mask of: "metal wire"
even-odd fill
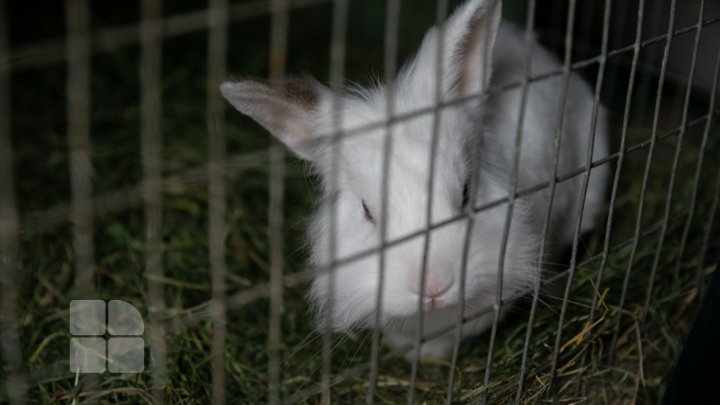
[[[261,283],[237,293],[228,298],[228,309],[238,309],[258,300],[269,296],[269,284]],[[308,270],[285,275],[284,280],[284,287],[289,288],[296,287],[315,278],[320,273]],[[183,316],[179,323],[183,327],[188,327],[194,325],[200,320],[204,319],[207,305],[205,304],[190,310],[189,315]],[[334,262],[332,266],[340,266],[360,259],[376,252],[375,248],[352,255]],[[423,234],[426,231],[419,231],[389,241],[384,245],[386,249],[408,241]],[[526,195],[530,192],[535,192],[547,188],[547,183],[526,189],[522,192],[518,192],[518,196]],[[507,196],[476,209],[476,213],[507,201]],[[433,226],[433,230],[463,218],[459,217]],[[617,156],[612,156],[594,163],[593,168],[618,157]],[[627,148],[626,152],[638,150],[644,145],[635,145],[639,148]],[[571,177],[560,177],[561,182],[567,180]],[[588,263],[582,263],[578,268],[584,267]],[[704,120],[697,120],[694,122],[701,122]],[[625,242],[622,246],[629,244]]]
[[[66,0],[67,54],[68,75],[66,88],[68,100],[67,114],[68,124],[67,131],[70,160],[70,175],[72,191],[71,215],[73,226],[73,240],[75,252],[75,280],[78,291],[83,294],[93,291],[93,276],[94,247],[92,238],[93,220],[91,200],[92,188],[91,182],[92,168],[90,157],[90,129],[89,125],[90,107],[90,78],[89,43],[87,35],[89,20],[89,9],[85,0]]]
[[[228,309],[238,309],[262,298],[267,297],[268,291],[268,284],[259,284],[229,297]],[[592,168],[608,163],[619,158],[621,154],[625,155],[645,149],[651,144],[651,140],[646,140],[630,146],[625,149],[593,162]],[[308,270],[286,275],[284,285],[288,288],[294,287],[311,280],[323,273],[313,270]],[[364,258],[377,252],[379,248],[372,248],[358,252],[354,254],[332,262],[329,267],[334,268]],[[420,230],[388,240],[379,247],[387,249],[424,235],[427,230]],[[521,189],[517,193],[517,197],[523,197],[547,189],[549,182],[544,182],[539,184]],[[473,214],[496,207],[506,202],[508,197],[503,196],[475,208]],[[585,168],[581,168],[558,175],[558,184],[567,181],[585,172]],[[431,225],[430,230],[438,229],[466,218],[462,214]],[[659,136],[657,140],[662,140],[679,133],[680,129],[675,128]],[[705,122],[709,116],[705,115],[688,123],[689,127]]]
[[[570,72],[569,67],[571,61],[572,51],[575,10],[576,5],[575,1],[571,1],[568,6],[568,14],[566,23],[565,44],[565,58],[563,66],[564,74],[564,89],[562,94],[560,104],[558,126],[555,139],[554,165],[557,172],[557,166],[562,133],[564,128],[564,120],[569,82],[569,76]],[[561,329],[563,325],[565,307],[563,306],[561,310],[556,337],[551,365],[550,378],[547,388],[545,392],[547,398],[552,395],[552,391],[558,359],[559,342],[561,338]],[[553,177],[549,193],[548,210],[545,220],[543,240],[543,245],[546,245],[546,235],[548,231],[547,226],[549,222],[552,209],[555,192],[555,177]],[[571,256],[571,262],[565,294],[563,300],[563,304],[567,303],[568,295],[568,290],[575,270],[573,260]],[[578,235],[576,233],[573,239],[573,257],[576,250]],[[543,260],[543,256],[540,256],[538,260]],[[545,249],[543,246],[543,254]]]
[[[408,390],[408,404],[412,405],[415,401],[415,394],[424,333],[425,311],[424,307],[427,269],[431,238],[431,234],[428,230],[424,236],[418,291],[418,303],[416,329],[414,340],[414,351],[411,363],[410,383]],[[443,72],[445,45],[445,26],[442,22],[446,19],[448,2],[438,1],[436,6],[437,40],[436,49],[434,87],[433,101],[434,105],[439,105],[443,95],[443,86],[447,84],[443,82]],[[432,222],[433,199],[435,184],[435,171],[437,156],[438,136],[441,120],[441,109],[435,109],[432,114],[432,128],[430,153],[428,167],[425,219],[425,229],[429,229]],[[464,297],[460,295],[460,301],[464,301]]]
[[[331,169],[327,180],[332,196],[339,192],[339,177],[340,151],[342,147],[342,131],[343,109],[341,87],[345,77],[345,58],[346,52],[345,45],[349,4],[347,0],[336,0],[333,12],[332,36],[330,54],[330,84],[333,91],[331,110],[332,128],[337,133],[336,138],[337,142],[333,143],[334,153],[332,154]],[[321,368],[322,402],[329,405],[332,401],[331,384],[333,346],[332,337],[335,304],[336,300],[336,275],[333,267],[328,267],[328,281],[326,286],[328,299],[321,315],[324,320],[322,334],[322,363]],[[331,204],[329,215],[328,249],[330,258],[334,259],[337,253],[338,217],[336,204]]]
[[[0,65],[10,64],[14,70],[19,71],[61,62],[65,59],[65,43],[61,40],[50,40],[19,47],[5,58],[0,60]],[[121,26],[99,30],[90,35],[92,40],[90,52],[95,53],[112,51],[139,44],[139,24],[129,24]],[[163,38],[170,38],[207,29],[207,10],[202,10],[165,17],[164,21]],[[263,16],[270,14],[270,8],[271,0],[251,0],[251,1],[230,5],[227,18],[230,22],[241,21]],[[332,2],[334,0],[292,0],[292,10],[298,10]],[[643,47],[666,39],[666,33],[643,41]],[[694,29],[694,25],[690,27],[686,27],[673,31],[674,36],[682,35]],[[705,25],[717,23],[720,17],[704,21]],[[615,51],[629,50],[626,46]],[[614,56],[616,52],[612,51],[607,55]]]
[[[142,1],[140,32],[141,45],[140,66],[141,92],[141,149],[143,174],[142,191],[145,220],[145,273],[147,277],[149,321],[148,330],[153,400],[158,403],[164,402],[164,389],[166,385],[167,369],[165,333],[164,326],[160,320],[165,311],[164,284],[159,281],[163,275],[163,244],[162,237],[163,221],[162,171],[162,141],[161,118],[162,113],[161,84],[161,64],[162,50],[161,25],[157,23],[162,19],[162,2],[158,0]]]
[[[682,145],[685,133],[691,93],[695,72],[697,58],[698,48],[702,31],[701,28],[704,11],[704,0],[701,0],[698,12],[698,28],[695,34],[689,73],[683,103],[682,117],[680,127],[681,131],[676,140],[675,150],[666,198],[663,217],[666,222],[670,215],[671,206],[674,190],[676,174],[682,149]],[[644,324],[652,295],[653,287],[667,231],[665,225],[660,234],[659,239],[653,260],[651,271],[647,285],[646,296],[640,320],[640,327]],[[679,274],[674,271],[674,285],[679,286]]]
[[[603,245],[602,258],[595,283],[596,291],[602,291],[604,273],[608,262],[610,247],[610,240],[620,179],[623,169],[626,148],[631,106],[641,44],[644,13],[644,0],[639,0],[633,57],[630,70],[628,84],[628,89],[626,94],[619,149],[620,153],[615,167],[615,171],[609,205],[604,240]],[[588,324],[592,324],[595,320],[595,313],[599,298],[599,294],[593,294],[592,304],[590,310]],[[581,361],[581,367],[583,369],[588,356],[584,355]]]
[[[568,10],[568,23],[566,36],[565,53],[563,65],[563,82],[561,96],[559,103],[559,110],[558,123],[554,139],[553,162],[553,172],[548,189],[548,204],[542,230],[542,237],[538,259],[538,274],[542,272],[542,263],[546,254],[547,243],[549,232],[550,219],[553,207],[557,182],[561,136],[563,131],[570,71],[572,44],[567,42],[572,33],[572,26],[570,22],[575,15]],[[521,363],[520,375],[518,379],[518,391],[516,397],[516,405],[520,401],[523,389],[522,388],[525,377],[527,358],[537,304],[539,300],[540,288],[540,277],[536,282],[528,323]],[[526,39],[526,48],[528,48],[531,40],[528,36]],[[530,67],[526,66],[526,75],[529,76],[530,71]],[[526,31],[527,36],[531,35],[532,29]],[[573,8],[574,12],[574,2],[568,6]]]
[[[465,315],[465,300],[469,254],[475,222],[475,204],[478,194],[478,182],[480,170],[481,140],[481,132],[484,128],[485,115],[478,122],[478,133],[472,134],[470,158],[470,175],[468,181],[468,203],[463,211],[467,218],[459,280],[457,313],[456,326],[450,365],[446,398],[446,404],[451,404],[453,399],[455,372],[458,360],[460,343],[462,338],[463,322]],[[482,100],[487,96],[489,86],[487,74],[488,68],[486,61],[490,60],[487,53],[487,30],[484,38],[486,50],[483,56],[484,63],[481,80],[483,84],[481,88]],[[443,4],[443,11],[447,8],[447,4]],[[438,11],[438,18],[442,16]]]
[[[52,64],[62,62],[64,58],[66,44],[62,41],[50,40],[20,47],[6,58],[0,60],[0,65],[11,64],[14,70],[19,71]],[[89,52],[95,53],[112,51],[136,45],[139,41],[140,24],[129,24],[78,35],[79,39],[91,42]],[[208,29],[208,9],[196,11],[165,17],[161,24],[163,38],[172,38],[178,36]],[[230,5],[226,16],[230,22],[241,21],[272,14],[271,5],[273,0],[250,0],[245,2]],[[292,9],[302,9],[322,4],[329,3],[333,0],[292,0]]]
[[[657,140],[657,133],[663,89],[665,81],[665,75],[671,42],[674,23],[676,0],[671,0],[670,11],[667,33],[667,40],[664,48],[657,90],[650,143],[642,183],[635,227],[635,241],[632,248],[626,271],[619,303],[618,318],[616,321],[610,348],[608,351],[608,362],[613,361],[622,318],[630,276],[639,242],[638,237],[640,232],[643,214],[650,169],[653,159],[655,147]]]
[[[364,363],[347,369],[335,376],[331,381],[331,385],[335,385],[352,378],[356,377],[369,369],[368,363]],[[295,403],[313,397],[322,391],[318,385],[295,393],[286,400],[287,403]],[[391,360],[411,351],[415,347],[411,343],[402,347],[394,349],[380,357],[378,361],[383,362]],[[657,221],[641,232],[640,239],[643,240],[660,231],[662,225],[662,221]],[[493,312],[494,308],[489,308],[484,310],[474,312],[463,319],[463,323],[468,323]],[[541,281],[543,285],[549,285],[563,278],[567,277],[570,269],[567,269]],[[431,340],[436,338],[455,329],[458,325],[451,325],[445,328],[424,336],[424,340]],[[532,292],[534,287],[519,291],[505,299],[504,303],[512,302]],[[577,265],[577,270],[586,267],[596,262],[601,259],[601,253],[583,261]],[[611,250],[611,254],[629,246],[634,242],[635,238],[629,238],[617,244]],[[687,210],[675,216],[671,226],[679,225],[683,219],[687,216]]]
[[[67,68],[66,90],[67,98],[67,129],[71,191],[71,220],[72,224],[74,260],[74,281],[78,297],[94,298],[95,287],[94,276],[94,253],[92,199],[92,171],[90,133],[90,65],[89,38],[87,34],[89,30],[89,6],[86,0],[66,0],[65,5],[66,14],[65,18],[67,34],[66,58]],[[82,375],[81,387],[85,390],[91,391],[99,387],[99,379],[96,374]]]
[[[576,270],[577,254],[580,238],[583,214],[589,183],[592,166],[592,162],[600,104],[600,95],[604,82],[604,77],[606,65],[606,58],[602,58],[600,62],[598,74],[594,93],[593,108],[591,119],[591,126],[588,138],[588,143],[586,159],[586,168],[577,209],[572,249],[570,261],[570,269],[566,283],[566,287],[562,303],[556,336],[553,358],[551,363],[550,380],[547,387],[546,398],[553,394],[552,386],[556,376],[561,337],[570,291]],[[606,0],[603,23],[603,32],[601,50],[601,57],[607,54],[609,25],[610,21],[610,9],[611,5],[610,0]]]
[[[21,237],[30,238],[51,232],[59,227],[66,225],[70,219],[71,211],[69,204],[60,204],[51,208],[38,211],[25,215],[21,222],[20,229]],[[130,186],[117,189],[92,198],[92,212],[98,217],[105,216],[121,212],[130,208],[143,204],[143,182]],[[164,193],[177,194],[185,192],[190,188],[207,185],[208,181],[208,166],[201,166],[163,177],[159,186]],[[228,177],[235,177],[248,169],[268,164],[269,158],[269,151],[263,149],[262,151],[239,154],[229,157],[224,163],[222,169]]]
[[[64,203],[51,208],[30,213],[21,218],[21,235],[29,237],[49,232],[70,222],[70,208]],[[98,216],[119,212],[142,203],[140,184],[101,195],[92,199],[93,212]],[[342,137],[360,136],[378,128],[384,128],[391,124],[407,121],[433,112],[436,107],[426,107],[407,112],[395,114],[389,118],[347,129],[342,132]],[[177,192],[181,189],[197,184],[205,184],[207,168],[202,167],[188,170],[162,180],[167,192]],[[235,155],[229,159],[225,169],[229,177],[235,176],[248,168],[262,166],[266,161],[269,151],[260,151]],[[457,106],[474,100],[479,95],[473,94],[468,96],[441,102],[437,108],[443,109]],[[599,62],[598,56],[576,62],[571,65],[571,71],[583,69]],[[530,82],[536,82],[564,74],[561,69],[531,76]],[[489,95],[513,89],[523,85],[522,81],[488,89]],[[607,57],[617,57],[634,50],[635,44],[609,51]],[[663,34],[642,41],[640,47],[644,48],[666,39],[669,35]],[[672,36],[677,37],[694,31],[698,27],[694,25],[674,30]],[[704,28],[720,23],[720,17],[703,21]],[[327,134],[318,134],[325,137],[336,137],[338,133],[332,132]]]
[[[48,368],[32,368],[31,383],[36,383],[57,375],[58,370],[66,370],[67,362],[59,362],[59,369],[57,364]],[[361,373],[367,371],[370,367],[368,362],[345,370],[331,379],[331,385],[335,385],[350,378],[356,377]],[[295,403],[309,398],[321,392],[321,387],[317,385],[295,393],[286,399],[284,403]],[[412,350],[414,345],[408,345],[396,349],[378,358],[381,363],[397,357]],[[646,227],[640,236],[641,241],[660,231],[663,221],[658,221]],[[567,276],[569,269],[542,280],[542,285],[549,285]],[[629,246],[634,242],[634,238],[629,238],[614,245],[609,253],[615,253]],[[463,319],[463,323],[470,322],[491,312],[492,308],[473,313]],[[577,265],[578,269],[589,266],[601,259],[602,253],[586,259]],[[175,325],[174,331],[179,331],[191,326],[195,323],[193,322],[178,323],[175,316],[169,325]],[[674,216],[669,227],[673,228],[681,223],[683,219],[687,217],[687,210]],[[429,340],[433,339],[454,329],[457,325],[451,325],[444,330],[440,330],[424,337]],[[507,298],[505,302],[511,302],[531,292],[533,288],[528,288]],[[717,200],[720,200],[720,175],[718,180],[716,197],[712,204],[713,210],[717,205]],[[200,320],[207,319],[208,316],[197,314],[187,319]],[[167,330],[173,332],[172,327]]]
[[[282,283],[284,269],[283,250],[283,216],[284,194],[285,160],[285,151],[278,141],[273,141],[270,150],[270,174],[269,233],[270,259],[270,278],[271,316],[269,326],[269,389],[269,403],[275,404],[280,402],[280,360],[282,301],[283,288]],[[272,10],[270,41],[270,57],[269,62],[271,83],[279,83],[284,77],[286,66],[288,29],[289,25],[289,0],[273,0],[271,4]]]
[[[200,322],[210,318],[206,305],[202,305],[183,316],[173,315],[172,319],[168,319],[166,330],[170,333],[179,332]],[[49,367],[45,368],[40,367],[31,369],[31,383],[37,383],[52,377],[67,369],[67,361],[60,361]],[[369,363],[346,370],[333,378],[331,384],[336,384],[356,375],[361,372],[369,370]],[[319,385],[295,393],[283,402],[294,403],[300,400],[308,398],[318,393],[322,390]],[[399,356],[412,350],[414,346],[410,344],[396,349],[380,357],[378,361],[383,362]],[[641,240],[646,239],[659,232],[663,222],[659,220],[645,228],[640,235]],[[609,250],[612,255],[633,244],[635,238],[629,238],[616,244]],[[463,318],[462,322],[467,323],[493,312],[491,308],[473,313]],[[543,285],[549,285],[567,276],[569,268],[541,281]],[[577,265],[578,269],[585,268],[601,260],[603,254],[598,254],[584,260]],[[670,228],[673,229],[681,223],[683,219],[687,217],[688,209],[672,217]],[[504,302],[511,302],[532,292],[533,287],[520,291],[507,298]],[[425,339],[431,340],[453,330],[457,325],[450,325],[446,329],[427,335]],[[269,287],[265,286],[261,288],[263,296],[268,296]],[[711,208],[717,206],[717,201],[713,201]],[[720,199],[720,190],[718,192],[715,199]],[[289,288],[298,284],[285,284]],[[715,189],[720,189],[720,185]]]
[[[512,171],[508,185],[509,191],[506,214],[501,241],[497,272],[496,287],[496,301],[493,307],[493,322],[490,333],[490,337],[484,376],[484,386],[489,387],[493,354],[502,304],[503,279],[509,234],[513,216],[519,178],[519,169],[528,92],[530,82],[529,78],[532,67],[532,50],[530,32],[526,32],[525,41],[525,74],[521,89],[521,100],[518,113],[518,123],[515,138],[515,144],[512,167]],[[486,404],[488,400],[489,389],[483,391],[482,403]],[[575,0],[571,0],[570,7],[574,10]],[[550,181],[555,182],[555,177]],[[567,97],[563,96],[563,100]]]
[[[704,0],[695,25],[674,30],[676,0],[672,0],[667,33],[641,41],[644,1],[640,0],[635,43],[608,51],[608,36],[611,0],[605,0],[602,53],[571,64],[575,0],[570,1],[565,40],[566,51],[563,69],[532,76],[530,67],[535,0],[529,0],[525,54],[526,73],[522,81],[450,101],[441,98],[442,61],[438,59],[436,105],[396,115],[392,88],[397,66],[400,0],[388,1],[385,29],[386,118],[347,130],[343,129],[340,96],[333,105],[332,145],[339,150],[344,139],[382,127],[385,131],[379,247],[340,259],[335,257],[336,216],[331,213],[330,263],[321,270],[284,274],[283,261],[284,149],[276,143],[267,151],[226,157],[224,107],[216,87],[225,74],[228,22],[271,15],[270,80],[278,83],[285,75],[290,10],[334,2],[330,73],[332,90],[339,91],[343,80],[349,0],[271,0],[229,5],[227,0],[211,0],[209,9],[162,18],[161,0],[142,2],[142,20],[138,23],[90,33],[87,0],[66,0],[67,39],[33,44],[8,53],[4,30],[0,30],[0,135],[0,267],[2,279],[0,322],[4,330],[17,330],[16,286],[18,282],[17,255],[18,239],[46,233],[71,222],[75,255],[76,286],[81,295],[93,293],[93,218],[143,204],[145,211],[145,269],[148,280],[154,401],[163,403],[166,367],[164,335],[173,328],[167,328],[162,279],[163,272],[162,209],[164,192],[181,191],[193,185],[209,185],[209,255],[211,266],[212,300],[177,326],[186,327],[210,316],[213,326],[212,356],[213,403],[224,403],[226,380],[224,360],[228,310],[268,297],[270,304],[268,331],[268,402],[292,402],[320,394],[322,403],[332,403],[332,386],[369,370],[367,403],[375,402],[379,365],[388,359],[413,352],[407,403],[415,403],[422,343],[450,332],[455,332],[446,401],[451,404],[463,324],[493,313],[484,378],[483,403],[493,400],[489,386],[501,307],[522,295],[534,292],[524,343],[515,403],[521,402],[539,293],[543,285],[567,276],[546,395],[551,395],[560,357],[559,348],[572,280],[577,270],[600,260],[596,286],[600,290],[609,256],[623,247],[631,246],[619,307],[623,308],[639,241],[654,234],[659,235],[643,311],[648,309],[665,236],[675,225],[682,224],[682,238],[674,272],[676,280],[698,202],[698,192],[710,130],[713,126],[720,55],[717,62],[708,114],[698,118],[689,118],[689,103],[702,28],[718,23],[720,18],[704,20]],[[335,298],[333,271],[340,266],[378,252],[380,269],[370,361],[333,374],[332,313],[324,314],[330,325],[323,331],[322,372],[320,384],[282,398],[281,346],[282,342],[283,290],[329,272],[330,312]],[[518,87],[523,89],[508,195],[477,207],[468,207],[463,213],[438,223],[432,223],[432,198],[439,122],[442,110]],[[67,60],[68,132],[72,202],[18,218],[14,192],[10,135],[9,73],[63,61]],[[90,128],[90,57],[94,54],[137,44],[141,44],[141,129],[143,168],[141,184],[93,197]],[[163,39],[209,28],[207,127],[210,147],[208,165],[163,178],[161,155],[161,64]],[[502,297],[504,264],[516,198],[547,190],[549,202],[544,224],[540,258],[544,257],[556,185],[583,175],[583,180],[569,268],[511,297]],[[226,297],[225,228],[225,178],[269,162],[271,167],[269,219],[270,280]],[[428,113],[434,118],[428,185],[427,228],[389,240],[386,219],[393,131],[396,124]],[[382,314],[387,248],[424,236],[418,308],[419,315],[414,343],[381,356]],[[558,76],[565,80],[559,122],[555,140],[554,177],[546,182],[519,189],[518,176],[527,90],[530,83]],[[446,330],[424,334],[423,299],[431,232],[460,220],[468,222],[464,245],[457,322]],[[490,310],[465,314],[465,277],[474,217],[478,212],[506,204],[507,208],[498,263],[496,301]],[[586,165],[564,173],[558,173],[558,155],[570,73],[597,64],[599,68]],[[607,60],[632,52],[620,148],[616,153],[593,160],[593,139]],[[657,91],[651,139],[626,146],[631,103],[641,48],[666,40]],[[584,202],[592,169],[615,162],[616,167],[602,253],[578,263],[577,255]],[[691,67],[685,91],[681,125],[659,135],[658,122],[671,39],[691,32],[695,33]],[[611,247],[610,237],[620,175],[627,155],[647,148],[647,159],[633,237]],[[673,164],[662,219],[650,226],[641,227],[649,174],[657,142],[677,135]],[[685,134],[691,126],[705,124],[688,210],[671,216],[674,183]],[[12,380],[5,385],[11,399],[24,402],[27,383],[13,354],[21,352],[17,334],[3,338],[3,354]],[[712,204],[699,263],[700,278],[720,195],[720,176]],[[616,321],[609,357],[613,358],[622,319],[621,309]],[[437,1],[437,22],[446,20],[447,0]],[[473,147],[472,166],[478,170],[478,143]],[[594,295],[589,317],[594,320],[598,295]],[[4,2],[0,1],[0,27],[4,27]],[[469,192],[474,203],[477,190],[473,183]],[[438,55],[443,55],[441,32]]]
[[[473,101],[481,94],[471,94],[466,96],[459,97],[444,101],[437,106],[426,107],[392,115],[389,119],[380,120],[342,130],[344,137],[360,136],[376,129],[381,129],[393,124],[413,119],[420,116],[432,114],[435,109],[441,109],[459,106]],[[643,41],[640,47],[646,47],[669,38],[687,34],[697,29],[696,25],[675,30],[670,34],[666,33]],[[502,86],[496,86],[488,88],[488,95],[491,96],[523,86],[524,80],[512,82]],[[575,71],[583,69],[598,63],[602,59],[600,55],[570,64],[570,70]],[[564,74],[563,69],[557,69],[533,75],[529,80],[530,84]],[[634,44],[607,52],[607,58],[618,56],[634,50]],[[720,17],[703,21],[703,28],[720,23]],[[326,134],[317,134],[322,138],[336,139],[336,133],[331,132]],[[666,77],[670,76],[666,71]]]
[[[398,45],[397,41],[401,0],[390,0],[387,4],[385,26],[384,49],[384,71],[386,79],[385,87],[386,117],[386,123],[384,135],[382,163],[382,175],[380,217],[379,225],[380,229],[380,245],[378,249],[379,255],[378,286],[375,307],[375,314],[373,336],[369,366],[370,374],[366,401],[367,405],[373,404],[377,380],[381,337],[383,298],[385,282],[388,224],[387,217],[389,201],[388,197],[389,193],[390,162],[393,146],[393,120],[395,116],[394,81],[397,70],[397,60]],[[345,136],[349,136],[346,131]]]
[[[2,336],[0,343],[0,352],[6,379],[3,385],[5,394],[11,403],[24,404],[27,400],[27,377],[23,365],[18,304],[19,300],[21,275],[18,266],[19,222],[13,173],[13,165],[14,161],[11,134],[11,89],[10,72],[7,67],[0,65],[0,328]],[[7,24],[5,13],[6,1],[0,0],[0,60],[8,53]]]
[[[213,335],[211,349],[212,403],[221,405],[225,403],[226,382],[225,359],[227,332],[226,283],[227,266],[226,261],[226,236],[225,225],[226,203],[225,176],[226,151],[225,132],[225,104],[219,92],[218,85],[226,74],[227,45],[228,29],[227,24],[228,0],[210,0],[208,14],[209,35],[208,40],[207,110],[207,128],[209,139],[209,152],[208,167],[209,221],[208,238],[212,297],[211,314]],[[268,347],[270,362],[268,369],[270,398],[274,399],[273,394],[279,383],[279,361],[276,357],[279,347],[280,333],[279,329],[282,312],[282,287],[278,288],[276,269],[271,267],[270,294],[271,302]],[[282,279],[282,270],[278,275]]]

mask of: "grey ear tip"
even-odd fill
[[[224,81],[220,84],[219,89],[223,96],[227,97],[232,93],[234,89],[236,89],[238,83],[236,82],[231,81],[227,80],[229,81]]]

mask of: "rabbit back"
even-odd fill
[[[526,48],[524,31],[509,23],[503,23],[499,30],[493,61],[493,87],[486,102],[485,128],[482,141],[481,170],[485,170],[496,181],[506,185],[510,185],[515,157],[518,122],[523,108],[522,137],[517,180],[518,190],[550,182],[555,175],[555,140],[560,127],[560,143],[558,151],[557,175],[561,177],[586,166],[588,154],[588,144],[594,132],[592,156],[593,161],[608,156],[608,134],[607,113],[602,105],[596,106],[592,91],[577,73],[570,73],[565,93],[565,77],[561,74],[562,66],[557,59],[535,41],[533,45],[531,61],[531,78],[553,73],[554,75],[530,81],[523,107],[523,81],[526,74],[525,68]],[[554,194],[550,228],[555,240],[564,244],[572,242],[584,175],[580,173],[558,183]],[[595,228],[604,208],[605,193],[609,176],[608,164],[592,168],[583,211],[581,233]],[[538,226],[542,226],[549,202],[547,188],[523,198],[528,203],[523,205],[533,211],[529,217],[539,219]],[[593,118],[595,108],[597,111],[594,125]],[[559,111],[564,107],[562,118]]]

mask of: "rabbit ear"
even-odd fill
[[[454,98],[478,94],[482,91],[490,76],[490,67],[495,40],[501,18],[501,0],[470,0],[460,7],[444,24],[441,28],[435,28],[428,32],[419,51],[414,64],[410,66],[411,87],[428,89],[428,83],[434,84],[438,66],[438,39],[442,36],[442,94]]]
[[[309,78],[291,80],[282,85],[274,86],[261,81],[250,79],[223,82],[220,87],[221,93],[236,109],[254,119],[301,158],[311,160],[315,145],[314,138],[313,123],[321,85],[314,80]]]

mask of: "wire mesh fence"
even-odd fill
[[[174,1],[146,0],[131,4],[69,0],[50,4],[0,2],[0,286],[1,400],[13,403],[40,402],[323,402],[537,403],[544,400],[598,403],[657,402],[718,257],[714,233],[720,190],[717,91],[719,65],[720,5],[717,1],[659,1],[446,1],[428,2],[324,0]],[[72,300],[127,300],[144,318],[144,371],[134,374],[73,372],[69,326]],[[318,149],[277,136],[305,128],[297,116],[322,110],[325,115],[310,126]],[[219,89],[228,78],[243,90],[231,104],[252,106],[249,113],[261,126],[230,108]],[[493,49],[492,7],[505,17]],[[461,30],[451,25],[475,5],[479,10]],[[563,161],[568,139],[577,139],[576,161]],[[437,291],[449,273],[452,296]],[[538,89],[547,89],[545,105],[539,108]],[[318,77],[309,91],[302,73]],[[446,342],[439,356],[431,356],[438,342]],[[472,133],[460,142],[452,136],[459,131]],[[412,250],[398,265],[397,251]],[[116,334],[108,317],[107,340]],[[493,112],[505,100],[510,111]],[[504,54],[516,64],[501,65]],[[516,34],[502,34],[513,23]]]

